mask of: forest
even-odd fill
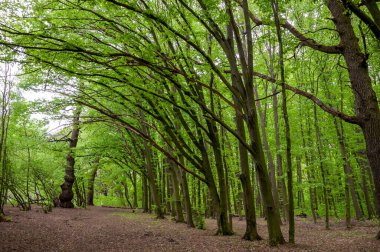
[[[0,5],[0,173],[0,251],[23,250],[39,251],[39,240],[28,233],[39,227],[51,240],[45,251],[179,251],[224,251],[267,250],[274,247],[281,250],[380,251],[380,109],[380,1],[376,0],[115,0],[1,0]],[[96,243],[101,233],[116,239],[108,228],[123,236],[106,245]],[[181,233],[192,238],[193,243],[187,243]],[[87,247],[75,247],[87,238]],[[136,239],[124,234],[135,230]],[[27,247],[20,247],[28,239],[33,242]],[[130,247],[121,247],[122,242],[130,242]],[[89,233],[79,230],[87,225]]]

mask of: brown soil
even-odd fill
[[[186,224],[176,223],[168,219],[160,220],[155,219],[153,215],[145,214],[138,212],[134,213],[130,210],[99,207],[92,207],[85,209],[54,209],[52,213],[45,214],[39,207],[34,207],[32,211],[24,212],[20,211],[16,208],[7,207],[5,212],[11,216],[12,222],[0,222],[0,251],[198,251],[292,251],[380,251],[380,241],[374,239],[378,227],[371,222],[357,222],[352,229],[347,230],[342,222],[332,223],[331,230],[324,230],[322,221],[316,225],[305,219],[296,219],[296,246],[284,245],[272,248],[267,245],[267,235],[265,221],[260,218],[258,225],[259,232],[265,240],[252,242],[241,239],[245,226],[244,222],[234,218],[234,229],[236,235],[225,237],[214,235],[216,228],[215,220],[206,220],[207,230],[202,230],[187,228]],[[284,224],[282,232],[287,233],[287,228]]]

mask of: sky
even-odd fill
[[[30,90],[25,90],[17,87],[19,82],[18,75],[20,72],[18,64],[12,64],[0,63],[0,86],[3,86],[5,80],[14,82],[14,89],[13,91],[17,90],[19,94],[28,101],[32,102],[37,101],[43,99],[50,101],[55,97],[58,95],[51,92],[43,91],[38,91],[38,92]],[[44,119],[48,121],[47,129],[49,133],[54,133],[60,130],[69,123],[65,120],[57,120],[52,118],[48,115],[43,113],[32,113],[31,116],[32,119],[40,120],[44,120]]]
[[[48,133],[54,133],[60,130],[66,126],[67,126],[68,122],[65,120],[57,120],[52,118],[46,114],[42,113],[32,113],[31,116],[32,119],[40,120],[47,119],[49,123],[48,123],[47,127]],[[52,98],[57,96],[57,95],[50,92],[42,91],[37,92],[35,91],[25,90],[21,90],[21,93],[24,98],[28,101],[35,101],[43,99],[48,100],[48,101],[54,99]]]

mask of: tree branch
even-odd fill
[[[362,122],[361,118],[360,118],[356,116],[350,116],[329,106],[325,104],[319,99],[315,96],[307,92],[294,87],[284,83],[284,87],[287,89],[312,101],[322,109],[330,114],[335,117],[338,117],[343,120],[349,123],[354,124],[360,125]],[[277,84],[277,80],[269,76],[256,72],[254,72],[253,75],[273,83]]]
[[[298,30],[286,20],[282,20],[280,24],[283,28],[287,29],[290,33],[300,41],[300,45],[303,46],[307,46],[313,49],[330,54],[341,54],[343,49],[344,48],[340,45],[330,46],[320,44],[313,39],[309,38],[308,38]],[[249,12],[249,16],[252,21],[258,26],[263,25],[265,25],[263,21],[257,17],[251,12]],[[241,7],[242,5],[242,0],[236,0]]]
[[[380,28],[370,17],[357,6],[349,0],[342,0],[343,3],[345,7],[352,11],[356,16],[366,24],[378,40],[380,40]]]

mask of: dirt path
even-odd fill
[[[213,236],[216,227],[214,220],[206,220],[207,231],[187,228],[185,224],[176,223],[170,220],[155,220],[152,215],[140,213],[133,213],[129,210],[98,207],[91,207],[87,209],[54,209],[52,213],[45,214],[38,207],[28,212],[22,212],[15,208],[8,207],[5,212],[12,216],[12,222],[0,223],[0,251],[149,251],[270,251],[380,251],[380,242],[374,239],[378,227],[368,222],[357,223],[353,229],[347,231],[341,223],[333,224],[331,230],[324,230],[322,223],[318,225],[310,224],[307,220],[301,219],[297,220],[296,246],[285,245],[275,248],[268,247],[267,240],[257,242],[243,241],[241,237],[244,231],[244,221],[234,220],[234,230],[237,234],[229,237]],[[267,239],[265,221],[259,220],[258,228],[263,237]],[[288,227],[283,226],[284,235]]]

